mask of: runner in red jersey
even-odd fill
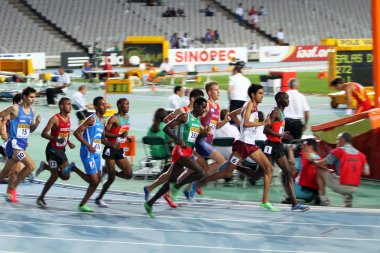
[[[289,97],[287,93],[283,92],[278,92],[275,96],[275,98],[277,105],[272,111],[269,116],[271,123],[270,125],[266,125],[264,129],[264,133],[267,137],[267,141],[263,144],[263,150],[264,152],[272,163],[272,165],[274,161],[279,166],[282,171],[281,177],[283,185],[287,194],[291,199],[292,211],[305,211],[309,210],[309,207],[297,203],[294,186],[294,180],[292,170],[289,163],[284,150],[282,142],[281,143],[282,138],[290,140],[292,139],[292,136],[286,132],[284,132],[285,124],[285,117],[283,112],[285,107],[289,106]]]
[[[120,98],[117,102],[118,113],[115,114],[109,119],[105,128],[105,133],[107,140],[111,143],[117,143],[120,148],[116,149],[110,145],[105,145],[103,152],[103,157],[106,163],[106,168],[108,175],[108,179],[103,185],[102,189],[99,195],[95,200],[95,203],[99,206],[105,208],[109,206],[103,200],[103,196],[108,190],[111,185],[114,181],[116,176],[126,179],[131,179],[133,175],[132,169],[130,164],[128,160],[124,154],[124,149],[126,146],[126,142],[132,141],[128,138],[128,134],[130,127],[130,119],[128,114],[129,110],[129,103],[128,99],[124,98]],[[122,170],[120,171],[115,171],[115,164]]]
[[[69,115],[71,111],[71,101],[67,98],[60,98],[59,104],[60,112],[51,117],[48,123],[43,130],[41,136],[49,141],[45,150],[46,158],[49,164],[42,162],[36,172],[36,177],[44,170],[49,170],[51,174],[44,187],[41,194],[37,200],[37,204],[42,207],[46,207],[46,203],[44,200],[45,195],[58,178],[58,177],[63,180],[67,180],[71,177],[69,173],[65,174],[64,171],[65,168],[74,166],[73,162],[69,165],[65,151],[67,144],[71,149],[76,148],[74,144],[70,142],[69,138],[70,132],[70,119]]]
[[[353,82],[349,82],[345,83],[342,78],[336,78],[331,82],[331,86],[335,87],[338,90],[343,91],[343,89],[346,93],[347,99],[347,106],[346,115],[351,115],[352,113],[352,98],[354,98],[357,102],[357,106],[354,112],[354,114],[356,114],[370,110],[372,106],[371,107],[371,102],[364,87],[358,83]]]

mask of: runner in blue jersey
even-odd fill
[[[7,159],[4,167],[0,174],[0,181],[10,174],[15,167],[14,165],[21,161],[25,166],[20,172],[14,182],[8,186],[7,193],[8,199],[14,203],[18,203],[16,189],[20,182],[26,178],[35,168],[35,164],[29,155],[25,152],[27,144],[27,140],[30,133],[34,132],[41,120],[39,115],[34,119],[36,114],[35,110],[32,106],[35,100],[36,94],[36,90],[31,87],[26,87],[22,93],[22,103],[13,105],[0,112],[0,119],[10,114],[9,133],[9,138],[5,150],[8,159]],[[0,124],[0,129],[4,129],[1,123]]]
[[[80,155],[83,164],[87,175],[89,176],[90,180],[89,186],[83,199],[78,207],[79,210],[85,212],[93,212],[94,210],[85,205],[95,191],[100,181],[101,175],[101,144],[110,146],[116,149],[121,148],[118,142],[112,143],[105,138],[104,127],[104,121],[103,116],[106,112],[106,103],[103,97],[95,97],[93,103],[95,109],[95,113],[89,116],[74,132],[74,136],[81,142]]]

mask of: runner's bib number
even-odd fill
[[[267,154],[271,154],[272,152],[272,147],[270,146],[265,146],[264,149],[264,153]]]
[[[93,142],[93,146],[95,150],[95,152],[99,154],[100,152],[101,154],[101,140],[99,139],[94,139]]]
[[[188,142],[195,143],[195,141],[199,133],[199,128],[193,127],[191,127],[190,130],[188,140]]]
[[[59,139],[60,139],[64,138],[64,142],[62,143],[57,142],[57,144],[56,142],[57,147],[65,147],[67,145],[68,135],[68,134],[63,133],[59,133],[58,138]]]
[[[17,132],[16,137],[19,138],[27,138],[29,136],[30,132],[30,125],[28,124],[18,124],[17,128]]]

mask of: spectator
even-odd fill
[[[253,23],[253,15],[257,12],[255,10],[255,6],[253,5],[250,10],[248,14],[249,16],[249,20],[252,25]]]
[[[214,16],[214,14],[215,10],[209,5],[208,4],[205,11],[205,15],[208,16]]]
[[[244,10],[242,6],[242,3],[239,3],[237,8],[235,10],[235,14],[236,14],[239,25],[241,25],[243,21]]]
[[[107,72],[103,73],[99,73],[99,80],[103,82],[110,77],[114,77],[115,75],[112,71],[113,68],[111,63],[111,59],[108,55],[105,59],[105,61],[102,70]]]
[[[255,41],[252,41],[248,46],[248,50],[257,50],[257,45]]]
[[[168,108],[174,110],[180,108],[181,108],[182,104],[183,88],[182,86],[175,86],[174,89],[174,94],[170,95],[168,99],[169,100],[169,104]]]
[[[236,64],[235,65],[233,69],[232,74],[229,78],[228,87],[228,91],[227,91],[230,102],[229,111],[231,112],[242,107],[248,99],[248,95],[247,93],[248,89],[251,85],[251,84],[250,80],[246,77],[242,75],[241,71],[245,64],[243,61],[237,60],[232,64]]]
[[[190,45],[191,38],[189,38],[187,33],[183,33],[185,34],[179,39],[179,47],[182,48],[189,48],[189,43]]]
[[[215,138],[224,137],[231,137],[235,139],[239,136],[240,133],[237,127],[227,122],[224,126],[216,130],[215,134]],[[225,159],[228,159],[230,154],[231,154],[231,147],[219,147],[215,146],[215,150],[216,149],[222,154]],[[226,109],[222,109],[220,113],[220,120],[223,121],[228,113],[230,112]]]
[[[299,85],[297,79],[292,79],[289,83],[289,89],[287,93],[289,97],[289,103],[288,107],[284,109],[285,119],[285,131],[289,132],[292,135],[294,139],[301,139],[303,133],[307,128],[309,118],[309,114],[310,108],[304,95],[298,91]],[[301,120],[304,119],[304,122]]]
[[[179,40],[178,35],[179,34],[175,33],[171,36],[170,40],[170,44],[171,48],[176,49],[180,48],[179,47]]]
[[[205,44],[211,44],[211,43],[213,40],[213,33],[211,29],[207,29],[207,31],[205,37]]]
[[[180,17],[185,17],[185,14],[183,9],[178,8],[177,11],[177,16]]]
[[[282,28],[279,28],[279,29],[276,35],[277,43],[280,45],[284,45],[284,41],[285,35]]]
[[[161,63],[159,71],[155,76],[154,81],[155,82],[157,83],[160,77],[165,77],[167,75],[173,75],[174,73],[173,66],[169,63],[169,59],[167,57],[163,60],[165,61]]]
[[[364,87],[358,83],[353,82],[349,82],[345,83],[342,78],[337,78],[332,81],[330,85],[338,90],[342,91],[344,90],[346,94],[347,100],[347,106],[346,115],[351,115],[352,113],[352,96],[357,102],[357,106],[354,113],[355,114],[370,110],[371,108],[371,102]]]
[[[218,30],[216,30],[212,33],[214,34],[213,39],[214,43],[222,43],[220,39],[220,34],[219,36]]]
[[[57,85],[53,88],[47,88],[46,90],[47,102],[47,106],[51,106],[49,107],[55,106],[55,99],[58,94],[61,94],[66,93],[67,90],[71,83],[70,82],[70,77],[65,72],[63,68],[60,68],[58,71],[60,76],[59,76]]]
[[[162,120],[167,116],[167,112],[166,110],[162,108],[158,108],[155,112],[152,125],[149,129],[147,136],[153,136],[162,137],[169,146],[170,140],[170,138],[164,133],[163,129],[165,125]],[[163,157],[168,156],[168,154],[167,150],[171,150],[166,147],[161,145],[150,145],[150,152],[151,156],[156,157]]]
[[[184,107],[189,105],[190,103],[190,96],[189,98],[191,91],[194,89],[190,88],[186,88],[184,93],[184,97],[183,95],[181,102],[181,106],[179,107]]]
[[[76,114],[80,124],[89,116],[93,113],[87,111],[89,109],[93,110],[94,108],[93,104],[87,102],[85,98],[85,95],[87,91],[87,89],[86,85],[80,85],[77,91],[73,94],[71,99],[73,108],[77,111]]]
[[[86,63],[85,61],[83,68],[81,69],[82,73],[82,78],[85,79],[90,79],[90,82],[93,82],[93,78],[94,79],[96,75],[97,74],[88,72],[93,70],[93,69],[90,62],[88,60]]]
[[[360,184],[360,179],[361,175],[369,175],[369,168],[366,160],[366,156],[352,146],[352,135],[346,131],[337,135],[337,148],[330,151],[329,155],[322,160],[317,161],[310,156],[308,158],[310,162],[318,166],[317,175],[317,182],[320,195],[321,205],[329,205],[329,198],[326,196],[325,185],[335,192],[343,195],[345,207],[352,207],[353,196],[352,195]],[[326,166],[334,166],[334,171],[331,172]]]
[[[261,16],[267,16],[268,14],[267,10],[263,7],[265,6],[260,6],[259,10],[257,12],[258,15]]]

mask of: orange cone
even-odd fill
[[[151,87],[151,91],[156,91],[156,87],[155,84],[152,84]]]
[[[318,79],[322,79],[327,78],[327,72],[323,71],[321,72],[319,72],[317,77]]]

